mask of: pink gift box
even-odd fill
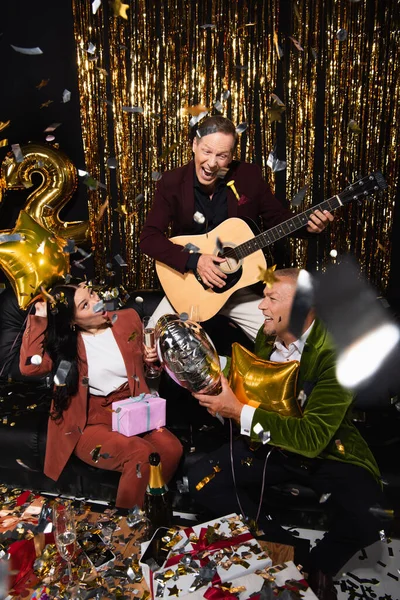
[[[132,397],[112,403],[112,430],[120,433],[128,437],[156,429],[164,426],[166,422],[166,400],[157,396],[143,393],[136,397]]]

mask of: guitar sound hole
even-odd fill
[[[223,256],[222,252],[218,252],[217,256],[225,258],[227,260],[223,263],[219,263],[219,267],[224,273],[228,274],[232,274],[236,272],[241,266],[241,262],[237,260],[233,257],[229,257]],[[227,252],[227,251],[232,249],[232,247],[228,246],[224,246],[224,251]]]

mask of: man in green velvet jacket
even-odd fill
[[[266,320],[256,339],[255,351],[260,358],[281,362],[300,359],[300,365],[297,389],[303,412],[301,417],[288,416],[243,404],[237,398],[223,376],[221,394],[214,396],[200,394],[194,395],[210,413],[234,419],[240,424],[242,436],[234,444],[232,453],[234,462],[236,485],[240,506],[237,500],[231,472],[231,459],[229,447],[223,447],[195,465],[189,475],[190,484],[195,500],[207,507],[217,516],[235,511],[243,512],[250,518],[257,517],[257,505],[251,497],[251,487],[260,488],[265,466],[265,496],[269,485],[288,482],[311,487],[333,515],[329,531],[311,552],[309,565],[310,581],[319,598],[330,599],[337,596],[331,579],[357,550],[379,539],[380,522],[369,509],[381,501],[379,470],[371,451],[351,420],[352,394],[341,387],[336,378],[335,370],[336,360],[334,348],[327,332],[312,310],[307,316],[301,336],[297,341],[289,330],[291,308],[296,289],[298,269],[287,269],[276,272],[277,280],[270,289],[266,286],[260,306]],[[196,484],[210,473],[210,464],[219,464],[221,469],[209,483],[196,491]],[[249,447],[249,439],[260,442],[260,436],[271,440],[253,453]],[[261,513],[258,524],[268,532],[270,524]]]

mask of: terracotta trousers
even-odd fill
[[[127,437],[117,432],[112,431],[112,402],[129,397],[129,392],[116,391],[105,398],[97,396],[90,396],[88,420],[87,424],[74,451],[78,458],[92,466],[108,470],[115,470],[121,472],[121,476],[116,497],[116,506],[122,508],[131,508],[137,505],[142,507],[149,476],[148,458],[150,453],[156,452],[160,454],[164,479],[167,483],[171,479],[179,463],[182,453],[182,446],[179,440],[170,432],[164,428],[143,435]],[[109,457],[105,458],[100,457],[96,464],[90,454],[97,445],[101,445],[100,453]]]

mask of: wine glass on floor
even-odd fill
[[[143,338],[144,346],[149,349],[155,349],[155,325],[154,320],[152,316],[144,316],[143,319]],[[152,365],[146,365],[145,374],[147,378],[152,379],[159,377],[160,371],[156,366]]]
[[[71,563],[75,553],[76,534],[75,515],[72,506],[67,502],[60,502],[56,501],[53,506],[53,518],[54,536],[57,549],[61,557],[67,562],[68,569],[69,585],[73,582]]]

